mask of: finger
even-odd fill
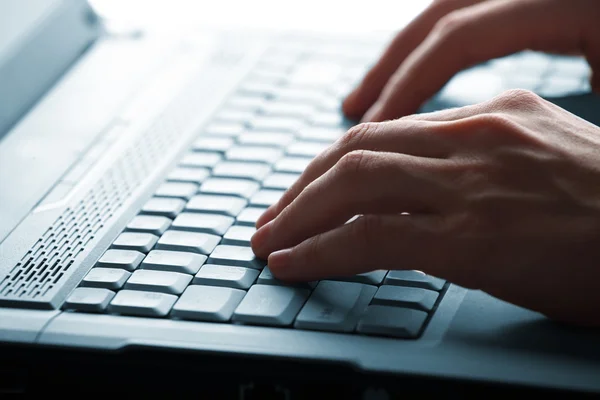
[[[380,121],[414,113],[423,102],[435,94],[456,72],[478,63],[525,49],[544,50],[561,50],[576,49],[581,46],[581,32],[576,29],[566,31],[555,27],[560,26],[580,26],[581,11],[570,3],[558,0],[513,1],[493,0],[483,4],[479,4],[450,13],[440,20],[424,42],[409,56],[389,81],[377,101],[363,117],[363,121]]]
[[[350,118],[360,118],[369,107],[376,101],[385,85],[394,72],[408,55],[422,42],[435,24],[441,17],[452,11],[475,3],[480,0],[460,0],[458,1],[436,1],[412,21],[396,36],[378,61],[366,75],[356,89],[350,93],[343,103],[343,112]]]
[[[303,282],[338,277],[350,276],[378,269],[415,269],[469,287],[474,287],[476,283],[474,274],[468,272],[469,254],[463,247],[455,246],[452,237],[444,234],[444,221],[436,216],[365,215],[350,223],[311,238],[294,247],[273,253],[268,259],[268,267],[276,278],[290,282]]]
[[[270,223],[261,227],[252,238],[252,248],[259,257],[265,258],[273,251],[293,246],[312,236],[334,228],[346,222],[355,215],[363,214],[436,213],[451,207],[454,203],[442,172],[447,161],[410,156],[405,154],[374,152],[361,150],[347,154],[335,166],[309,185],[305,190]]]
[[[389,121],[384,123],[359,125],[349,130],[343,137],[313,160],[299,178],[286,192],[277,203],[268,208],[258,220],[256,226],[259,228],[274,218],[303,191],[306,186],[330,169],[334,165],[346,154],[355,150],[380,150],[408,154],[421,157],[435,157],[442,158],[446,156],[449,151],[446,147],[437,145],[433,136],[430,123],[421,121]]]

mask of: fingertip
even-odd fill
[[[269,222],[274,218],[275,210],[275,205],[271,205],[273,206],[268,207],[264,212],[257,220],[255,225],[256,229],[259,229]]]
[[[272,223],[270,222],[264,225],[255,232],[251,238],[250,242],[253,252],[260,258],[265,259],[268,257],[268,253],[266,250],[268,246],[269,238],[271,230]]]
[[[291,255],[292,249],[288,248],[271,253],[268,258],[268,266],[272,274],[279,279],[290,278],[290,273],[289,275],[291,264]]]
[[[346,97],[342,103],[342,111],[345,116],[351,119],[355,119],[361,117],[357,102],[358,98],[359,98],[358,89],[355,89]]]

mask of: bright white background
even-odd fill
[[[142,27],[154,27],[180,30],[195,26],[207,26],[250,28],[298,29],[334,32],[370,32],[395,30],[403,26],[429,4],[431,0],[365,0],[361,1],[351,0],[346,1],[334,0],[166,0],[88,0],[98,12],[116,22],[128,25],[132,24]]]

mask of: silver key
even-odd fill
[[[233,321],[268,325],[283,326],[290,325],[307,298],[310,292],[306,289],[284,286],[262,285],[254,285],[250,289],[240,304],[235,311],[233,317]]]
[[[228,108],[247,110],[255,111],[260,109],[266,101],[263,96],[258,96],[238,95],[228,100],[227,105]]]
[[[311,104],[294,103],[286,102],[268,102],[261,108],[261,112],[265,115],[276,117],[291,117],[300,119],[304,119],[308,117],[315,112],[315,107]]]
[[[150,233],[159,236],[163,234],[167,230],[171,224],[171,219],[162,216],[144,215],[138,215],[132,219],[129,223],[126,228],[127,231],[136,232],[141,232]]]
[[[308,127],[298,132],[298,137],[304,140],[317,141],[321,141],[329,144],[334,142],[346,133],[346,129],[342,128],[336,128],[334,129],[330,128],[312,127]]]
[[[299,174],[303,172],[311,161],[312,159],[308,158],[292,157],[284,157],[277,162],[274,167],[274,171],[278,172],[291,173],[297,173]]]
[[[128,232],[124,232],[119,235],[115,240],[112,245],[113,248],[118,249],[129,250],[133,250],[145,253],[149,252],[154,246],[158,240],[157,236],[148,233]]]
[[[189,252],[207,255],[211,253],[220,241],[221,237],[212,234],[192,232],[179,231],[169,230],[158,240],[156,248],[158,250],[164,250]]]
[[[198,286],[190,286],[185,291],[172,309],[171,315],[177,318],[198,320],[222,322],[228,321],[231,317],[235,309],[242,300],[246,293],[242,290],[224,287]]]
[[[421,271],[411,270],[393,270],[388,273],[384,282],[387,285],[391,285],[415,287],[439,291],[443,288],[445,281],[441,279],[427,275]]]
[[[234,139],[227,137],[201,137],[196,140],[192,147],[196,151],[211,151],[223,153],[234,144]]]
[[[188,200],[197,193],[198,189],[198,185],[193,183],[175,182],[165,182],[156,189],[155,196],[159,197],[178,198]]]
[[[315,157],[329,147],[329,143],[311,142],[294,142],[288,146],[286,150],[286,154],[290,156],[309,157]]]
[[[213,170],[213,176],[218,177],[225,177],[247,179],[258,181],[262,181],[271,171],[270,166],[262,164],[254,163],[233,162],[232,161],[219,163]]]
[[[243,132],[244,132],[245,128],[243,124],[239,123],[235,123],[217,122],[219,123],[214,123],[205,128],[204,132],[210,135],[219,136],[234,137],[238,135]]]
[[[136,290],[156,292],[179,295],[183,292],[193,277],[187,274],[172,272],[149,270],[140,269],[134,272],[125,284],[125,288],[131,290]]]
[[[345,121],[344,117],[339,113],[328,113],[322,112],[324,113],[320,113],[312,115],[310,119],[310,123],[315,126],[320,126],[325,127],[334,128],[344,125]]]
[[[222,157],[219,153],[198,152],[191,152],[186,154],[180,162],[180,165],[184,167],[201,168],[211,168],[221,161]]]
[[[169,251],[161,250],[153,250],[145,258],[141,265],[142,269],[176,272],[193,275],[197,273],[207,258],[207,255],[196,254],[188,252]]]
[[[112,268],[92,268],[84,278],[81,283],[82,286],[108,289],[113,290],[117,290],[122,288],[124,284],[131,274],[131,273],[122,269]]]
[[[270,206],[278,201],[285,192],[281,190],[272,190],[264,189],[266,190],[261,190],[253,195],[250,199],[249,203],[251,206],[266,207]]]
[[[396,286],[382,285],[378,290],[373,299],[372,304],[394,306],[418,309],[424,311],[430,311],[433,307],[439,295],[436,291],[419,288],[411,287]]]
[[[143,214],[154,215],[161,215],[166,217],[173,218],[182,211],[186,204],[184,200],[171,198],[152,198],[143,206],[141,210]]]
[[[290,143],[294,140],[294,135],[288,133],[266,132],[261,132],[251,131],[238,136],[238,142],[243,145],[271,146],[276,147],[284,147]]]
[[[234,218],[224,215],[197,213],[182,213],[172,222],[172,229],[177,230],[181,230],[195,232],[202,232],[222,236],[234,222]]]
[[[204,194],[214,194],[238,196],[239,197],[248,198],[254,194],[260,187],[260,186],[257,182],[241,179],[211,178],[203,183],[200,188],[200,192]]]
[[[238,215],[236,221],[237,225],[250,226],[254,227],[258,219],[266,210],[266,208],[262,208],[248,207],[241,211]]]
[[[260,270],[265,266],[265,262],[256,258],[251,248],[247,247],[228,245],[218,245],[209,257],[208,263],[223,265],[229,265],[246,267]]]
[[[216,115],[212,118],[216,121],[229,122],[239,123],[244,124],[252,119],[255,115],[255,111],[241,110],[230,109],[226,109],[221,111]]]
[[[268,189],[286,190],[299,178],[300,174],[275,173],[267,177],[263,182],[263,188]]]
[[[311,329],[344,332],[352,332],[355,328],[356,324],[377,290],[375,286],[366,285],[358,283],[347,282],[321,281],[316,288],[296,319],[295,327],[303,329]]]
[[[280,118],[257,116],[250,123],[251,127],[256,130],[268,131],[285,132],[289,132],[294,133],[300,130],[304,126],[303,122],[299,119],[293,118]]]
[[[137,251],[126,250],[108,249],[102,256],[96,265],[97,267],[116,268],[121,268],[130,271],[135,270],[140,264],[144,258],[144,254]]]
[[[260,284],[270,285],[291,286],[312,289],[316,287],[319,281],[286,283],[275,278],[272,274],[268,266],[265,266],[258,277],[257,283]]]
[[[358,324],[357,331],[361,333],[383,335],[401,338],[416,338],[419,334],[428,314],[422,311],[410,309],[376,305],[373,305],[368,307]]]
[[[224,244],[236,245],[249,246],[251,237],[256,231],[255,227],[241,226],[231,226],[224,235],[221,243]]]
[[[186,211],[195,212],[220,214],[234,217],[247,205],[247,200],[238,197],[213,195],[198,195],[191,198],[186,207]]]
[[[353,276],[339,277],[333,278],[333,280],[351,282],[355,282],[368,284],[373,285],[379,285],[382,283],[388,272],[387,270],[378,270],[359,274]]]
[[[243,267],[235,266],[218,265],[210,264],[205,264],[198,272],[191,283],[200,285],[221,286],[247,290],[255,282],[259,272],[258,270]]]
[[[170,294],[143,291],[129,290],[120,290],[110,303],[108,308],[110,312],[119,314],[143,316],[158,317],[166,316],[170,311],[173,305],[177,300],[177,296]]]
[[[71,310],[77,310],[89,312],[100,312],[104,311],[109,303],[115,295],[115,293],[107,289],[80,287],[74,290],[69,296],[65,302],[63,308]]]
[[[232,161],[238,161],[255,162],[271,164],[278,160],[283,155],[283,151],[279,149],[270,147],[248,146],[236,146],[229,149],[225,155],[226,159]]]
[[[193,168],[179,167],[172,171],[167,177],[168,181],[179,182],[187,182],[199,184],[203,182],[210,174],[209,169],[199,168]]]

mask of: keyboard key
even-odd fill
[[[125,288],[131,290],[136,290],[165,293],[178,295],[182,293],[192,279],[191,275],[173,272],[140,269],[134,272],[125,284]]]
[[[292,157],[284,157],[275,164],[274,169],[276,172],[293,173],[302,173],[310,163],[312,159],[308,158]]]
[[[144,254],[137,251],[126,250],[108,249],[102,256],[96,265],[97,267],[114,268],[121,268],[130,271],[135,270],[140,264],[144,258]]]
[[[185,252],[158,250],[153,250],[145,258],[141,265],[141,269],[156,270],[161,271],[176,272],[193,275],[197,273],[208,257],[204,255]]]
[[[275,173],[268,176],[263,182],[263,188],[267,189],[271,189],[286,190],[301,176],[297,174]]]
[[[219,123],[214,123],[210,125],[204,129],[205,133],[210,135],[219,136],[234,137],[242,133],[245,129],[244,125],[240,123],[235,123],[217,122]]]
[[[225,287],[197,286],[190,286],[185,291],[172,309],[171,316],[178,318],[208,321],[225,322],[230,319],[235,309],[239,305],[246,293],[242,290]]]
[[[218,286],[234,288],[246,290],[250,288],[255,281],[259,273],[258,270],[243,267],[209,264],[205,264],[198,272],[195,276],[192,283],[196,285],[201,285]]]
[[[202,232],[222,236],[234,222],[234,218],[224,215],[197,213],[181,213],[173,222],[172,229],[194,232]]]
[[[227,103],[227,107],[231,109],[247,110],[256,111],[260,109],[264,104],[267,100],[261,95],[257,96],[245,95],[237,95],[237,96],[230,98]]]
[[[310,292],[306,289],[284,286],[262,285],[254,285],[250,289],[240,304],[235,311],[233,317],[233,321],[257,324],[280,326],[290,325],[307,298]]]
[[[284,147],[291,143],[294,139],[294,134],[271,132],[261,132],[251,131],[238,136],[238,142],[243,145],[271,146],[276,147]]]
[[[213,168],[213,175],[216,177],[225,177],[247,179],[258,181],[262,181],[271,171],[270,166],[262,164],[254,163],[232,162],[222,162]]]
[[[231,226],[224,235],[221,243],[224,244],[248,246],[250,245],[250,240],[252,236],[256,231],[255,227],[243,226]]]
[[[163,250],[189,252],[207,255],[211,253],[220,241],[221,237],[212,234],[191,232],[169,230],[158,240],[156,248],[158,250]]]
[[[383,284],[390,285],[414,287],[439,291],[443,288],[445,281],[441,279],[427,275],[421,271],[411,270],[393,270],[388,273]]]
[[[65,302],[63,308],[70,310],[76,310],[90,312],[100,312],[104,311],[109,303],[115,295],[115,293],[107,289],[84,287],[78,287],[69,296]]]
[[[195,141],[192,147],[193,151],[216,152],[223,153],[229,149],[234,143],[234,139],[227,137],[201,137]]]
[[[184,167],[201,168],[212,168],[221,161],[222,157],[219,153],[198,152],[191,152],[186,154],[180,162],[180,165]]]
[[[344,128],[334,128],[312,127],[307,127],[298,132],[298,137],[304,140],[316,141],[320,141],[328,143],[332,143],[338,139],[345,134],[347,130]]]
[[[279,280],[274,277],[271,272],[268,266],[265,266],[258,277],[257,283],[260,284],[270,285],[289,286],[299,287],[303,288],[312,289],[316,287],[319,281],[305,282],[294,282],[293,284],[289,284],[285,282]]]
[[[160,236],[168,229],[171,224],[171,219],[162,216],[144,215],[138,215],[132,219],[129,223],[126,228],[127,231],[136,232],[141,232],[150,233],[154,235]]]
[[[294,326],[303,329],[311,329],[344,332],[350,332],[354,330],[357,323],[363,312],[369,304],[373,296],[378,289],[374,286],[350,282],[321,281],[316,288],[300,312],[297,318]]]
[[[212,178],[203,183],[199,191],[204,194],[214,194],[238,196],[239,197],[248,198],[254,194],[261,186],[256,182],[240,179]]]
[[[300,119],[306,119],[315,112],[315,108],[312,104],[300,103],[284,102],[272,101],[264,104],[260,111],[262,114],[273,117],[292,117]]]
[[[141,210],[143,214],[154,215],[160,215],[165,216],[171,218],[175,218],[175,216],[181,212],[186,204],[184,200],[171,198],[152,198],[143,206]]]
[[[198,189],[198,185],[193,183],[173,182],[166,182],[159,186],[155,192],[155,196],[159,197],[178,198],[188,200],[197,193]]]
[[[92,268],[82,280],[81,285],[87,287],[103,288],[113,290],[117,290],[122,288],[124,284],[131,274],[131,273],[123,269],[111,268]]]
[[[401,338],[417,338],[428,314],[422,311],[404,308],[375,305],[370,305],[357,325],[357,330],[359,333],[383,335]]]
[[[433,307],[439,295],[436,291],[419,288],[411,287],[396,286],[383,285],[378,290],[373,299],[372,304],[379,305],[386,305],[418,309],[424,311],[430,311]]]
[[[265,266],[265,262],[256,258],[251,248],[247,247],[228,245],[218,245],[209,257],[208,263],[223,265],[228,265],[246,267],[260,270]]]
[[[168,181],[179,182],[188,182],[192,183],[201,184],[210,174],[209,169],[199,168],[189,168],[179,167],[172,171],[168,176]]]
[[[297,132],[304,126],[303,122],[299,119],[295,118],[277,118],[271,117],[257,116],[251,122],[250,120],[250,125],[253,129],[263,131],[288,132],[293,133]]]
[[[262,208],[248,207],[241,211],[238,215],[236,221],[237,224],[245,226],[250,226],[254,227],[258,218],[266,211],[266,208]]]
[[[332,278],[332,280],[340,281],[353,282],[363,283],[373,285],[381,285],[388,272],[387,270],[377,270],[372,272],[363,273],[352,276],[340,277]]]
[[[154,317],[164,317],[169,313],[173,305],[177,300],[177,296],[170,294],[131,290],[120,290],[110,303],[108,308],[110,312],[119,314]]]
[[[216,121],[228,122],[239,123],[244,124],[253,119],[255,115],[255,111],[244,110],[234,109],[226,109],[221,111],[216,115],[212,118]]]
[[[281,197],[284,193],[284,191],[278,190],[261,190],[254,194],[250,199],[249,203],[253,206],[263,207],[267,207],[277,202]]]
[[[232,161],[237,161],[256,162],[270,164],[274,163],[277,160],[283,155],[283,151],[279,149],[271,147],[247,146],[236,146],[229,149],[225,155],[226,159]]]
[[[343,125],[346,122],[343,116],[339,113],[327,113],[324,112],[312,115],[309,121],[315,126],[327,127],[332,128],[336,128]]]
[[[186,211],[194,212],[211,213],[231,216],[234,217],[246,206],[247,202],[246,200],[238,197],[213,195],[198,195],[191,198],[186,207]]]
[[[153,248],[159,238],[155,235],[147,233],[129,232],[124,232],[119,235],[115,240],[111,246],[116,249],[129,250],[133,250],[145,253],[149,252]]]
[[[286,154],[290,156],[309,157],[315,157],[330,146],[328,143],[316,142],[294,142],[288,146],[286,150]]]

